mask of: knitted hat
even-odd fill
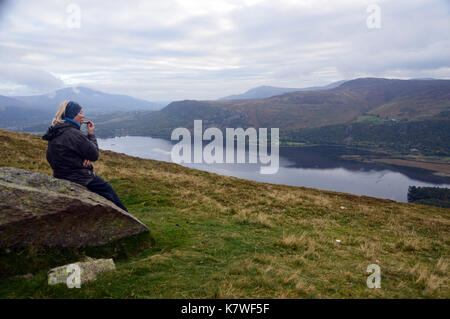
[[[78,103],[71,101],[66,105],[66,111],[65,109],[64,117],[67,118],[72,119],[78,115],[82,108]]]

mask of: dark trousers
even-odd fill
[[[109,200],[119,207],[128,212],[127,208],[123,205],[118,196],[110,184],[98,176],[94,176],[96,177],[88,184],[86,186],[89,190],[100,195]]]

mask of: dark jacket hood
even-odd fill
[[[69,128],[77,128],[75,125],[69,122],[65,122],[63,123],[58,123],[52,126],[48,127],[47,131],[42,137],[43,140],[50,141],[56,137],[60,135],[66,130]]]

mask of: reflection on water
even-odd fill
[[[390,167],[381,165],[342,160],[337,156],[347,154],[355,154],[355,151],[336,147],[282,148],[280,150],[280,167],[277,173],[272,175],[266,175],[260,174],[260,164],[181,164],[188,167],[199,169],[224,175],[264,182],[316,188],[389,199],[406,202],[408,186],[431,186],[450,187],[450,179],[436,176],[424,170],[420,169],[401,167]],[[126,136],[98,140],[100,148],[143,158],[171,162],[170,156],[173,143],[162,139],[148,137]],[[358,151],[359,155],[364,155],[364,151]]]

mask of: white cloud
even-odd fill
[[[185,99],[189,98],[209,99],[244,91],[252,87],[263,84],[293,87],[311,86],[360,75],[394,77],[450,77],[450,35],[446,31],[450,29],[449,6],[445,0],[337,0],[226,0],[110,1],[77,1],[81,10],[81,29],[67,28],[67,5],[74,1],[41,0],[37,1],[14,1],[3,18],[0,31],[0,59],[7,69],[1,72],[0,94],[6,94],[12,90],[21,94],[44,93],[62,85],[79,86],[84,85],[97,89],[154,100]],[[367,4],[378,3],[381,8],[382,29],[371,29],[366,28]]]
[[[14,92],[20,94],[21,91],[27,91],[31,94],[36,94],[61,88],[64,86],[64,82],[59,79],[52,74],[43,70],[31,67],[20,65],[6,64],[0,63],[0,87],[5,90]]]

